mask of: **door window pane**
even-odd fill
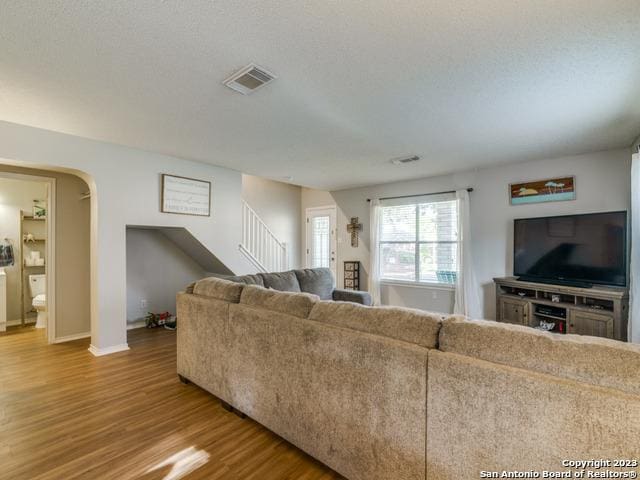
[[[311,268],[330,268],[330,216],[316,216],[311,218],[312,243]]]
[[[381,251],[381,274],[382,278],[411,281],[415,281],[415,243],[405,244],[384,243],[380,245]]]

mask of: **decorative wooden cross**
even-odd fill
[[[358,222],[360,217],[351,217],[350,222],[347,226],[347,230],[351,236],[351,247],[358,247],[358,233],[362,228],[362,224]]]

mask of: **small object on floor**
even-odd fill
[[[164,328],[168,330],[175,331],[177,327],[177,317],[173,316],[165,323]]]
[[[174,316],[168,312],[158,313],[149,312],[145,318],[146,328],[156,328],[167,324],[174,325],[174,330],[176,322]]]

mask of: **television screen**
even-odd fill
[[[514,224],[514,275],[533,281],[555,281],[626,286],[626,211],[524,219],[515,219]]]

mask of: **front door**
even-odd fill
[[[336,206],[330,206],[328,207],[310,208],[306,210],[306,264],[307,268],[330,268],[336,278]]]

